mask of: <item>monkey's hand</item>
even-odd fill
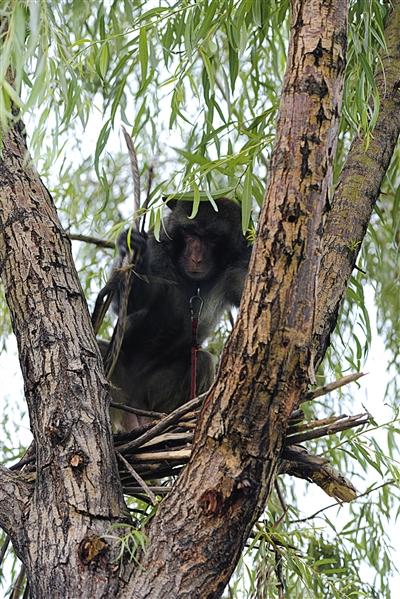
[[[117,242],[117,246],[119,254],[119,260],[121,264],[125,257],[131,255],[137,256],[136,263],[137,267],[142,264],[146,253],[147,241],[148,237],[146,233],[141,233],[131,228],[123,232],[119,237]]]

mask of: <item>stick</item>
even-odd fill
[[[130,159],[131,169],[134,185],[134,221],[136,224],[137,231],[139,229],[138,224],[138,212],[140,208],[140,175],[138,163],[137,156],[131,137],[122,125],[122,129],[125,140],[127,146]]]
[[[127,405],[114,402],[110,402],[110,406],[117,409],[138,415],[147,417],[152,418],[162,418],[166,416],[166,413],[149,411],[136,408]]]
[[[162,487],[164,486],[152,486],[148,488],[155,494],[161,495],[165,495],[171,491],[172,490],[172,486],[168,486]],[[140,487],[123,487],[123,492],[127,494],[131,494],[134,495],[139,494],[143,494],[143,489]]]
[[[341,431],[368,423],[370,418],[370,414],[361,414],[345,418],[344,418],[336,423],[321,427],[319,429],[288,436],[285,440],[285,446],[301,443],[308,440],[315,439],[328,435],[331,435]]]
[[[335,381],[331,383],[329,383],[306,394],[306,396],[300,400],[300,402],[312,400],[328,393],[352,382],[356,381],[368,373],[354,373],[349,375]]]
[[[322,419],[318,419],[303,423],[298,423],[292,424],[294,425],[289,424],[287,432],[287,436],[307,430],[311,430],[317,428],[321,426],[332,424],[349,416],[345,414],[338,416],[333,416]]]
[[[145,202],[144,201],[143,208],[144,212],[142,217],[141,232],[143,233],[145,229],[146,216],[148,207],[149,206],[151,190],[154,176],[154,168],[151,164],[148,173],[148,177],[147,190]]]
[[[70,240],[74,240],[81,241],[86,243],[93,244],[99,247],[106,248],[115,249],[115,244],[114,242],[98,238],[92,236],[80,235],[82,234],[69,233],[68,236]]]
[[[120,453],[116,451],[117,458],[123,463],[125,467],[132,476],[137,483],[139,483],[140,487],[143,489],[150,499],[152,505],[156,505],[157,501],[155,496],[147,484],[134,469]]]
[[[18,599],[24,589],[23,584],[25,577],[25,568],[22,564],[20,571],[14,584],[12,593],[10,597],[10,599]]]
[[[178,462],[189,460],[191,453],[191,448],[189,449],[182,449],[178,450],[162,451],[146,452],[138,453],[134,455],[135,461],[151,462],[168,461],[170,460],[175,462],[180,461]]]
[[[179,445],[191,443],[193,440],[193,433],[189,432],[184,433],[170,432],[171,433],[166,433],[155,438],[143,444],[141,447],[145,447],[148,448],[157,445],[168,442],[174,442],[179,443]]]
[[[121,452],[126,453],[127,450],[131,450],[141,446],[144,443],[155,437],[177,421],[183,415],[198,407],[200,407],[206,394],[205,393],[188,402],[164,418],[152,428],[139,437],[117,448]]]

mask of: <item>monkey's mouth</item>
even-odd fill
[[[204,279],[210,276],[211,272],[211,270],[210,269],[206,270],[199,268],[194,268],[192,269],[187,271],[187,276],[191,278],[196,280],[199,279]]]

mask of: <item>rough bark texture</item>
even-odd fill
[[[259,515],[272,488],[287,420],[306,384],[314,319],[316,275],[318,270],[320,233],[336,136],[343,78],[347,11],[346,1],[293,1],[292,34],[278,126],[278,137],[270,170],[270,181],[241,308],[241,315],[224,353],[220,373],[202,411],[192,458],[169,497],[163,503],[151,526],[149,547],[143,560],[144,571],[137,571],[126,595],[135,599],[167,597],[219,597],[232,573],[251,527]]]
[[[23,525],[24,512],[28,509],[31,495],[31,487],[21,479],[20,476],[10,471],[6,468],[0,465],[0,522],[2,527],[12,538],[17,550],[25,536]]]
[[[376,77],[377,84],[381,100],[380,114],[368,145],[364,139],[358,137],[352,144],[335,193],[332,209],[328,213],[324,230],[322,258],[318,284],[316,323],[313,345],[317,364],[321,361],[329,343],[330,334],[335,326],[340,305],[353,269],[385,175],[393,154],[400,132],[400,0],[392,0],[392,13],[388,17],[385,33],[387,51],[382,51],[380,71]]]
[[[117,581],[106,542],[99,538],[119,516],[121,501],[106,414],[107,401],[98,352],[71,259],[69,245],[59,225],[51,200],[33,170],[24,163],[24,141],[17,130],[9,135],[0,169],[0,272],[4,281],[18,340],[33,431],[38,444],[38,478],[31,504],[27,507],[28,489],[21,479],[0,468],[0,523],[11,533],[17,549],[26,564],[34,597],[132,597],[136,598],[218,597],[230,577],[251,527],[258,516],[272,488],[288,417],[303,391],[312,355],[322,356],[333,323],[365,229],[399,130],[398,75],[399,71],[399,0],[388,26],[389,55],[381,114],[369,150],[359,140],[354,143],[324,233],[317,311],[314,304],[320,228],[336,134],[341,91],[347,8],[345,0],[293,0],[293,24],[276,147],[271,167],[271,179],[242,308],[242,315],[224,355],[220,376],[203,410],[193,456],[170,496],[162,504],[149,529],[149,545],[142,565],[124,585]],[[359,177],[352,188],[350,181],[352,175]]]
[[[108,531],[109,522],[120,517],[122,501],[108,418],[108,398],[106,382],[103,377],[101,359],[91,326],[87,308],[73,263],[68,240],[59,223],[51,198],[30,165],[22,132],[19,126],[11,130],[5,140],[0,170],[0,270],[18,342],[19,354],[32,430],[37,446],[37,478],[29,509],[22,520],[16,521],[13,534],[23,528],[16,543],[17,550],[23,559],[29,576],[31,593],[35,597],[65,597],[67,588],[69,597],[85,596],[108,597],[118,584],[114,566],[110,563],[107,544],[97,538]],[[93,566],[98,569],[93,576]]]

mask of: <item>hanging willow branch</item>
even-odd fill
[[[96,336],[114,297],[118,292],[118,319],[110,342],[103,358],[106,376],[110,380],[116,365],[120,352],[126,328],[128,304],[129,297],[133,283],[135,266],[140,258],[140,250],[129,253],[124,258],[120,268],[114,268],[109,280],[105,286],[100,292],[96,301],[92,317],[92,322]],[[131,138],[123,126],[123,133],[128,149],[134,186],[134,206],[132,224],[132,228],[138,231],[140,226],[140,171],[136,152]],[[150,177],[148,187],[148,196],[152,181]]]

